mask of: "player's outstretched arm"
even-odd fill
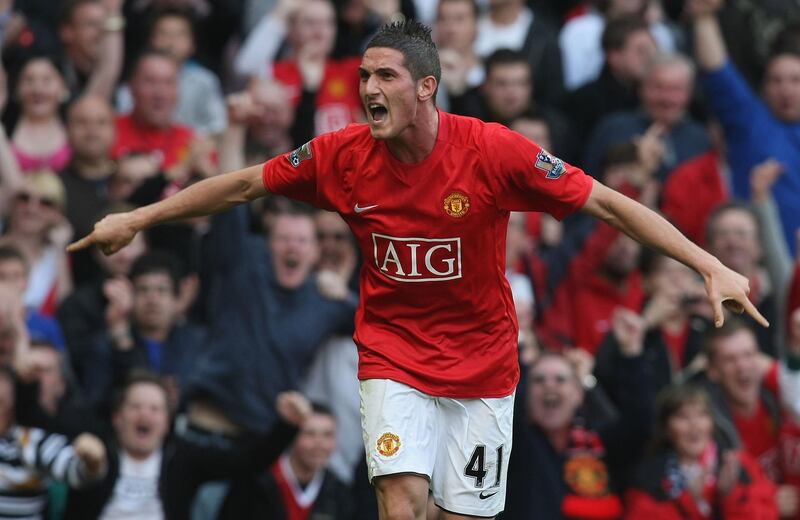
[[[748,299],[749,283],[745,277],[724,266],[718,259],[693,243],[684,236],[671,224],[655,212],[635,201],[607,187],[595,180],[590,197],[582,210],[601,219],[643,244],[672,257],[699,272],[704,277],[706,290],[714,311],[716,327],[723,325],[724,317],[722,309],[724,305],[739,313],[745,311],[766,327],[770,325]]]
[[[206,179],[191,186],[170,197],[153,204],[125,213],[111,214],[95,224],[93,232],[68,246],[67,251],[73,252],[96,244],[107,255],[117,251],[129,243],[137,233],[156,225],[188,218],[214,214],[228,209],[238,204],[248,202],[267,194],[262,181],[262,165],[256,165],[229,173]]]

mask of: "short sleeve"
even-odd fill
[[[497,206],[501,209],[511,211],[537,211],[546,212],[560,220],[583,207],[590,195],[593,182],[591,177],[578,168],[570,165],[556,157],[525,137],[500,125],[490,125],[487,137],[486,151],[492,177],[490,181],[493,186]]]
[[[330,193],[325,193],[323,186],[331,184],[334,167],[335,146],[333,142],[335,134],[325,134],[310,141],[291,152],[277,156],[264,163],[262,174],[263,185],[268,192],[301,201],[323,209],[334,210],[333,204],[330,200]]]

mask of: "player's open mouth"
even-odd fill
[[[384,105],[377,103],[369,103],[368,108],[371,117],[374,122],[379,122],[383,121],[388,114],[388,109]]]

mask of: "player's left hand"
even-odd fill
[[[760,324],[765,327],[769,327],[769,323],[748,298],[750,290],[748,279],[719,263],[711,272],[704,274],[706,292],[710,300],[714,314],[714,322],[716,327],[721,327],[724,322],[723,306],[734,312],[740,314],[746,311],[751,316]]]

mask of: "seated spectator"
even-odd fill
[[[510,128],[515,131],[523,135],[543,148],[547,150],[553,149],[553,142],[551,137],[550,122],[548,117],[539,112],[529,110],[520,115],[510,123]]]
[[[74,202],[67,205],[66,216],[76,235],[92,232],[95,217],[109,204],[108,179],[115,171],[116,167],[109,154],[115,138],[114,121],[114,113],[108,101],[96,96],[79,97],[69,107],[67,114],[67,131],[70,145],[73,151],[72,162],[60,173],[66,192],[67,200]],[[90,252],[78,252],[71,256],[72,271],[75,283],[79,284],[91,277],[98,268]]]
[[[29,173],[45,169],[60,171],[68,164],[71,157],[71,151],[64,126],[59,113],[60,106],[68,99],[69,94],[63,78],[55,63],[48,57],[35,57],[30,59],[22,66],[15,90],[20,106],[20,115],[11,134],[12,149],[22,172]]]
[[[571,91],[586,85],[597,78],[603,68],[603,52],[605,48],[602,43],[604,30],[610,23],[619,18],[632,16],[646,20],[653,39],[661,52],[670,53],[677,50],[676,36],[664,22],[659,0],[609,0],[599,3],[599,9],[590,8],[582,14],[572,18],[565,23],[559,35],[559,43],[564,70],[564,82],[567,89]]]
[[[547,106],[557,105],[563,93],[562,63],[558,45],[556,28],[558,24],[546,16],[543,10],[533,10],[522,0],[490,0],[488,12],[481,16],[478,22],[478,32],[475,48],[478,55],[484,59],[501,49],[508,49],[519,52],[533,74],[533,96],[538,105]]]
[[[579,375],[565,356],[551,353],[543,353],[528,370],[527,387],[520,387],[519,400],[526,396],[527,402],[515,415],[514,444],[509,464],[506,509],[503,516],[511,520],[533,518],[581,518],[614,519],[622,515],[619,484],[624,477],[620,469],[637,456],[646,439],[652,398],[649,394],[639,351],[619,366],[622,387],[616,390],[625,397],[617,418],[593,423],[586,420],[579,411],[586,397],[597,392],[588,376],[592,367]]]
[[[759,222],[750,206],[735,202],[731,202],[718,207],[709,215],[706,233],[707,249],[725,265],[748,278],[751,290],[748,298],[770,322],[775,322],[779,317],[774,284],[767,272],[760,265],[763,255]],[[743,317],[744,321],[751,327],[758,339],[758,345],[762,351],[774,357],[778,355],[775,331],[762,327],[753,320]]]
[[[29,281],[30,267],[26,257],[16,247],[9,245],[0,245],[0,286],[4,298],[11,304],[23,306],[23,300]],[[32,307],[25,307],[24,313],[28,336],[35,340],[48,342],[61,351],[65,351],[66,347],[64,336],[58,321],[51,316],[47,316]]]
[[[63,3],[58,32],[59,38],[63,48],[63,56],[61,60],[68,88],[73,98],[83,95],[94,95],[110,101],[121,72],[123,63],[123,31],[125,27],[125,20],[121,14],[122,0],[69,0]]]
[[[101,441],[91,433],[80,434],[71,444],[65,436],[36,428],[21,426],[16,422],[14,376],[6,366],[0,369],[0,446],[0,518],[45,518],[48,507],[48,485],[50,481],[64,481],[72,488],[87,487],[104,476],[107,470],[107,453]]]
[[[300,426],[297,435],[290,448],[267,470],[263,469],[254,476],[234,479],[218,518],[293,520],[297,518],[322,516],[335,520],[345,520],[353,517],[353,504],[348,489],[328,468],[329,460],[336,447],[337,422],[330,409],[314,403],[311,413]]]
[[[72,290],[72,282],[69,270],[65,248],[72,236],[72,231],[63,214],[66,204],[64,185],[54,173],[47,171],[42,171],[27,176],[21,189],[16,193],[10,210],[7,230],[0,240],[0,245],[12,245],[25,255],[30,266],[27,288],[25,295],[25,305],[47,315],[53,315],[57,306]]]
[[[94,347],[94,357],[85,382],[85,391],[90,402],[98,402],[106,397],[114,386],[125,379],[132,369],[146,369],[161,376],[169,392],[171,410],[177,407],[180,390],[186,384],[197,360],[202,354],[205,342],[204,331],[191,324],[181,322],[178,301],[180,278],[178,260],[167,253],[152,251],[139,257],[131,268],[129,284],[126,279],[109,286],[106,295],[109,300],[105,310],[106,332],[99,336]]]
[[[474,0],[445,0],[438,3],[436,22],[434,29],[435,39],[440,57],[442,77],[437,96],[437,104],[450,112],[450,96],[460,96],[467,90],[479,87],[485,79],[485,73],[481,60],[475,52],[475,42],[477,35],[478,5]]]
[[[640,102],[638,92],[649,62],[657,52],[657,47],[647,24],[642,18],[628,16],[610,20],[604,29],[601,42],[605,60],[598,77],[577,89],[565,98],[564,109],[572,123],[578,126],[577,132],[582,142],[588,137],[595,126],[602,118],[615,112],[633,110],[639,106]]]
[[[144,236],[137,236],[130,244],[113,255],[105,256],[98,249],[92,252],[95,262],[101,267],[93,278],[84,282],[67,298],[58,306],[58,318],[64,330],[73,369],[81,385],[85,385],[88,378],[89,362],[93,353],[97,336],[106,331],[105,312],[108,300],[108,295],[119,291],[117,286],[130,283],[127,277],[133,264],[148,248]],[[111,213],[133,209],[128,206],[111,206],[99,214],[98,218]]]
[[[715,518],[736,519],[777,518],[776,490],[751,455],[745,452],[732,451],[727,445],[715,443],[714,434],[715,427],[708,396],[701,389],[686,386],[667,388],[659,398],[655,436],[656,452],[643,462],[631,487],[626,494],[626,519],[657,518],[665,520]]]
[[[755,459],[769,478],[779,486],[779,507],[782,517],[794,518],[800,511],[799,504],[798,469],[793,455],[798,441],[798,390],[800,373],[797,362],[799,342],[790,342],[787,360],[781,363],[760,357],[755,334],[739,319],[728,319],[720,329],[710,329],[706,345],[708,364],[707,374],[711,384],[709,388],[716,423],[720,431],[733,446],[739,447]]]
[[[725,132],[727,156],[731,169],[731,183],[734,195],[745,200],[749,199],[751,172],[755,166],[771,158],[779,162],[785,171],[776,182],[772,190],[778,207],[788,248],[793,255],[796,247],[795,234],[800,225],[800,176],[797,165],[800,160],[800,149],[796,143],[796,137],[800,131],[800,83],[794,79],[800,74],[800,49],[792,46],[775,48],[767,64],[761,98],[752,90],[728,58],[715,13],[721,1],[703,2],[693,1],[688,4],[694,20],[695,55],[703,72],[701,83],[711,110],[720,121]]]
[[[225,128],[226,119],[225,108],[220,81],[214,73],[192,59],[195,49],[194,21],[189,11],[174,9],[167,9],[156,13],[153,19],[149,39],[149,45],[152,49],[169,54],[177,62],[179,69],[178,103],[174,117],[175,122],[193,128],[196,132],[206,135],[215,135],[221,133]],[[128,89],[121,89],[118,98],[118,106],[121,112],[127,112],[131,110],[133,103]]]
[[[643,136],[651,127],[663,140],[664,153],[657,170],[657,178],[663,182],[669,173],[679,164],[708,150],[710,143],[704,128],[690,118],[687,112],[692,92],[694,77],[694,66],[688,59],[680,55],[661,55],[654,58],[648,65],[640,91],[641,109],[612,114],[604,118],[595,127],[587,144],[585,167],[588,172],[595,172],[606,153],[612,146]]]
[[[673,382],[683,380],[698,370],[698,356],[702,351],[706,333],[711,325],[711,310],[703,297],[705,293],[703,283],[691,269],[673,259],[645,249],[642,255],[641,269],[647,300],[641,313],[623,308],[615,309],[611,320],[611,331],[604,339],[597,353],[595,375],[607,391],[618,383],[610,380],[615,371],[615,367],[626,350],[642,348],[653,395]]]
[[[159,158],[158,171],[164,172],[169,180],[175,183],[175,188],[184,185],[192,174],[191,167],[196,159],[196,147],[200,146],[204,141],[198,139],[190,128],[176,123],[174,117],[178,101],[178,65],[172,56],[163,52],[150,50],[141,54],[134,67],[129,85],[134,104],[130,114],[118,117],[116,121],[116,140],[112,150],[112,157],[116,159],[135,153],[153,154]],[[167,190],[164,194],[169,194],[172,190]]]

